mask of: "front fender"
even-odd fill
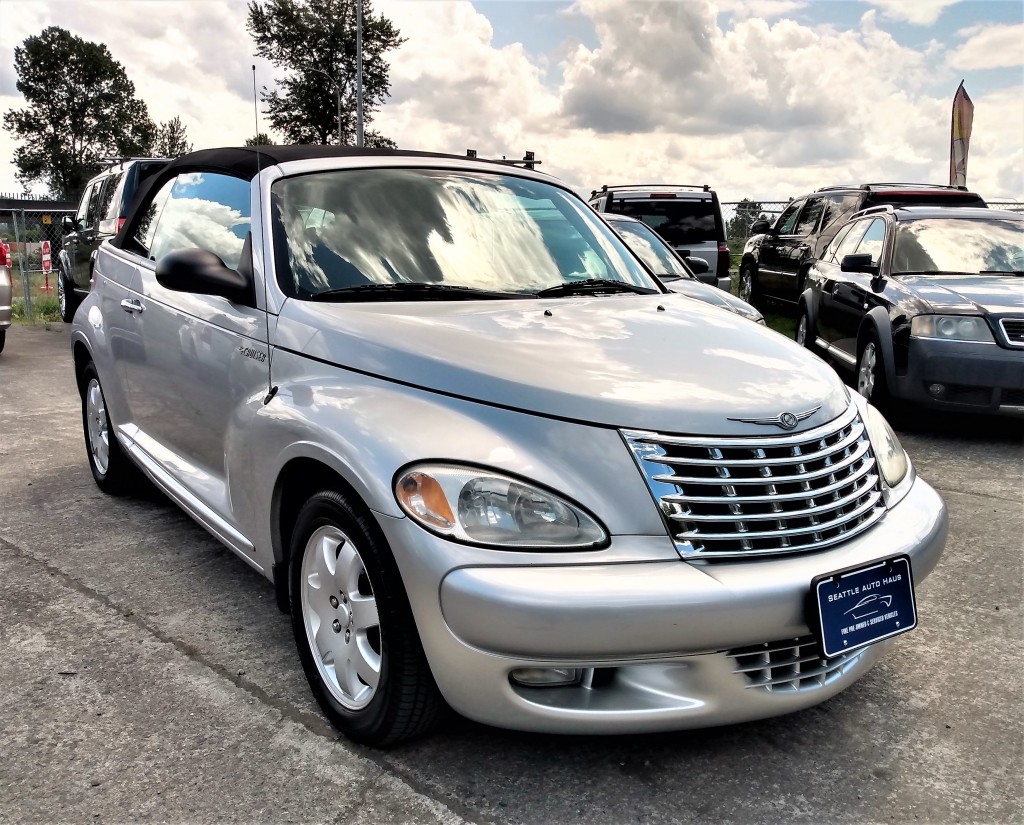
[[[896,378],[892,328],[890,319],[887,309],[881,306],[876,306],[867,313],[862,320],[860,329],[858,333],[858,354],[867,330],[872,328],[877,336],[884,366],[887,386],[891,387],[895,386]]]

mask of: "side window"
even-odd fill
[[[864,234],[868,227],[869,221],[863,220],[851,224],[850,228],[844,238],[839,244],[835,254],[836,262],[841,264],[843,257],[854,253]]]
[[[87,227],[95,229],[98,223],[106,190],[109,186],[110,177],[107,177],[97,183],[93,189],[92,195],[89,203],[85,222]]]
[[[206,172],[181,174],[174,179],[169,196],[156,224],[156,228],[149,249],[152,258],[157,259],[171,252],[186,249],[199,248],[212,252],[220,257],[228,268],[237,268],[245,239],[250,227],[250,186],[248,182],[237,178]]]
[[[880,260],[885,234],[886,225],[884,219],[878,218],[871,222],[863,236],[861,241],[856,250],[857,254],[872,254],[872,265],[878,265]]]
[[[145,208],[144,212],[136,227],[132,237],[133,246],[143,254],[152,257],[150,253],[159,216],[174,185],[174,180],[166,182]]]
[[[808,199],[801,213],[793,233],[802,236],[808,235],[813,232],[823,208],[823,199],[819,197]]]
[[[779,235],[789,235],[793,233],[800,210],[803,205],[804,201],[798,200],[790,204],[783,212],[778,219],[776,224]]]
[[[117,199],[113,198],[119,188],[124,176],[124,172],[119,172],[109,176],[102,198],[102,205],[99,212],[101,220],[112,220],[118,218],[117,209]]]
[[[95,195],[96,190],[98,183],[88,187],[82,197],[76,217],[76,221],[81,224],[85,224],[88,212]]]
[[[826,250],[822,255],[822,260],[826,262],[833,262],[838,263],[836,256],[836,252],[845,239],[847,235],[856,224],[849,224],[843,227],[833,239]]]

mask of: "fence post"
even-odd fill
[[[12,222],[14,226],[15,242],[18,249],[18,259],[23,288],[23,303],[25,310],[25,318],[31,322],[32,316],[31,289],[28,274],[25,268],[24,258],[26,253],[27,243],[23,244],[20,237],[26,232],[26,220],[24,208],[21,212],[22,232],[19,236],[17,213],[12,208]]]

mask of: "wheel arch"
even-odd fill
[[[271,539],[274,561],[272,569],[272,575],[278,607],[285,613],[289,613],[291,608],[288,581],[288,571],[293,530],[300,510],[310,497],[324,489],[332,489],[343,495],[355,507],[361,509],[370,517],[371,510],[354,486],[334,467],[319,458],[308,456],[296,456],[287,461],[281,468],[274,485],[271,501]]]
[[[74,371],[76,383],[80,396],[84,391],[84,372],[87,365],[93,361],[92,355],[89,349],[82,340],[75,340],[72,347]]]
[[[868,335],[872,332],[876,335],[881,352],[887,385],[891,390],[895,384],[896,378],[892,328],[889,316],[884,307],[875,307],[864,316],[859,327],[857,339],[857,355],[858,361]]]

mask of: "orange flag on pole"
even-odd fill
[[[950,185],[966,186],[966,174],[969,146],[973,122],[974,106],[961,81],[954,98],[952,109],[950,160]]]

